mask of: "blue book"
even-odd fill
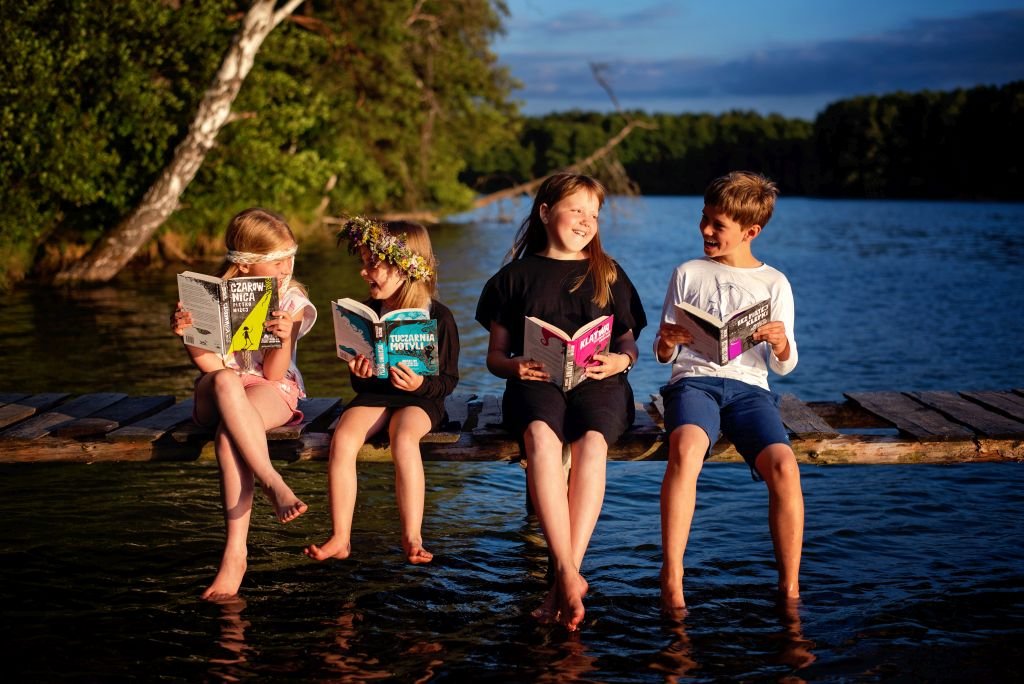
[[[337,354],[342,360],[349,361],[360,355],[369,358],[373,364],[375,377],[388,378],[390,367],[401,363],[419,375],[438,375],[437,320],[429,318],[429,311],[421,308],[398,309],[379,316],[368,306],[350,298],[344,298],[331,302]]]

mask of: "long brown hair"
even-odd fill
[[[548,245],[547,230],[540,216],[540,207],[546,204],[549,208],[579,190],[590,192],[597,198],[599,207],[603,205],[606,194],[604,186],[594,178],[582,174],[558,173],[546,178],[538,189],[529,215],[522,223],[516,234],[513,247],[508,256],[509,261],[543,251]],[[600,307],[606,306],[611,300],[611,286],[617,279],[617,270],[612,259],[602,248],[599,229],[596,229],[586,249],[588,256],[588,267],[586,273],[573,284],[570,291],[575,292],[587,278],[591,278],[594,286],[593,302]]]

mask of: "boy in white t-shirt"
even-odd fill
[[[665,427],[670,436],[668,462],[661,490],[663,563],[660,576],[662,609],[673,614],[685,610],[683,587],[683,558],[695,507],[697,478],[720,430],[731,440],[751,469],[754,479],[766,481],[769,493],[769,522],[779,574],[778,587],[781,598],[792,601],[799,597],[799,570],[802,548],[804,511],[799,469],[779,412],[779,396],[770,391],[767,379],[768,367],[782,376],[797,366],[797,346],[793,335],[794,309],[792,290],[784,274],[753,257],[751,244],[771,218],[778,192],[774,183],[757,173],[734,172],[713,180],[706,190],[700,228],[704,243],[704,258],[683,263],[673,272],[664,301],[661,323],[654,345],[657,361],[672,364],[670,383],[661,388],[665,409]],[[685,301],[724,320],[733,313],[769,298],[773,320],[760,326],[753,336],[760,343],[723,366],[697,355],[687,345],[694,341],[689,333],[676,323],[675,304]]]

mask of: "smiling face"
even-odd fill
[[[708,257],[723,264],[740,267],[747,267],[760,264],[751,254],[751,241],[760,231],[760,225],[744,226],[717,207],[705,204],[700,223],[700,229],[703,240],[704,254]]]
[[[384,300],[386,306],[395,299],[405,281],[400,272],[397,268],[385,262],[377,262],[366,247],[360,247],[359,251],[362,264],[360,275],[368,284],[370,298],[378,300]]]
[[[598,230],[600,199],[590,190],[580,189],[550,206],[546,204],[540,205],[540,218],[544,224],[547,235],[547,246],[541,255],[557,259],[587,259],[586,249]]]
[[[278,281],[278,289],[283,293],[287,288],[292,275],[294,264],[294,256],[291,256],[270,262],[259,262],[251,264],[239,264],[238,268],[240,275],[262,277],[276,277]]]

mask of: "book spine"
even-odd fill
[[[376,377],[381,378],[388,378],[388,366],[387,335],[385,322],[377,322],[373,324],[374,338],[374,372]]]
[[[232,327],[231,322],[231,308],[229,286],[226,281],[222,281],[219,285],[219,295],[217,303],[220,311],[221,321],[218,337],[220,345],[219,352],[222,356],[226,357],[230,348],[231,344]]]
[[[575,345],[570,343],[565,345],[563,353],[564,354],[563,371],[564,373],[562,385],[562,389],[567,392],[573,388],[574,377],[575,373]]]

